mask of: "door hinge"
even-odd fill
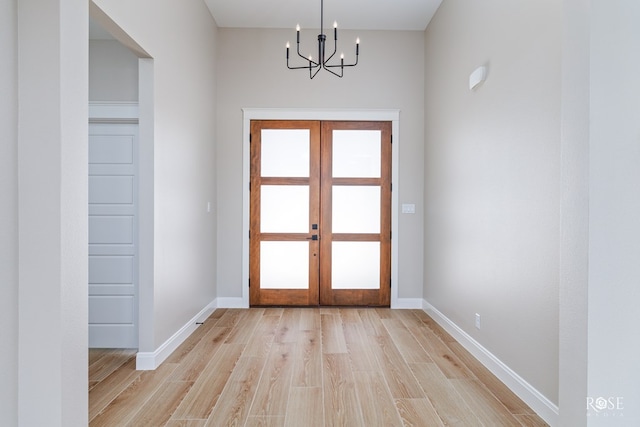
[[[250,133],[250,139],[249,137],[250,140],[250,144],[252,141],[252,133]]]
[[[390,143],[393,144],[393,135],[390,135]]]
[[[392,288],[392,282],[390,278],[389,287]]]
[[[250,289],[250,279],[248,279],[248,286]]]

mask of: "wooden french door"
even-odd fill
[[[391,277],[391,122],[251,121],[250,270],[250,305],[286,305],[307,306],[324,305],[389,306]]]

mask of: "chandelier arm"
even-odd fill
[[[307,57],[306,57],[300,53],[300,43],[297,43],[297,52],[298,56],[306,61],[307,61],[314,65],[313,66],[314,68],[320,66],[320,63],[317,62],[312,60]],[[303,68],[310,68],[307,66],[303,66],[305,67],[300,67]]]
[[[301,69],[307,69],[311,68],[307,65],[308,66],[289,66],[289,64],[287,64],[287,68],[292,70]],[[313,69],[315,69],[319,67],[316,65],[311,67]]]
[[[343,68],[341,68],[341,70],[340,74],[337,73],[330,69],[331,68],[340,67],[340,65],[329,65],[323,64],[323,68],[327,71],[336,76],[342,78],[343,76]]]
[[[350,64],[346,64],[328,65],[324,64],[325,68],[335,68],[342,67],[340,68],[349,67],[353,67],[357,65],[358,63],[359,53],[359,49],[357,49],[356,52],[356,59],[354,63]]]
[[[321,66],[317,66],[315,67],[309,67],[308,66],[309,70],[310,79],[313,79],[318,73],[322,68]],[[314,69],[316,70],[313,74],[312,71]]]
[[[337,51],[337,27],[334,27],[334,50],[332,54],[324,61],[323,60],[323,65],[328,63],[335,55]]]

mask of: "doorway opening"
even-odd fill
[[[389,306],[391,290],[391,145],[392,123],[388,121],[304,121],[254,120],[251,124],[250,274],[250,305],[322,305]]]

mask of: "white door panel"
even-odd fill
[[[133,256],[103,256],[90,254],[89,263],[89,284],[128,284],[133,285],[134,279],[134,260]]]
[[[118,204],[133,205],[134,201],[134,176],[119,176],[115,175],[109,176],[98,175],[98,176],[93,175],[89,177],[89,204]]]
[[[89,218],[89,244],[125,244],[134,245],[134,217],[130,215],[123,216],[93,215]]]
[[[137,348],[137,186],[136,182],[137,155],[137,124],[91,124],[89,129],[89,347]]]
[[[134,301],[132,295],[113,295],[111,296],[93,296],[89,298],[89,320],[90,324],[130,324],[134,322]]]
[[[130,135],[93,135],[89,142],[89,162],[94,165],[105,164],[127,165],[134,166],[134,158],[135,138]]]

